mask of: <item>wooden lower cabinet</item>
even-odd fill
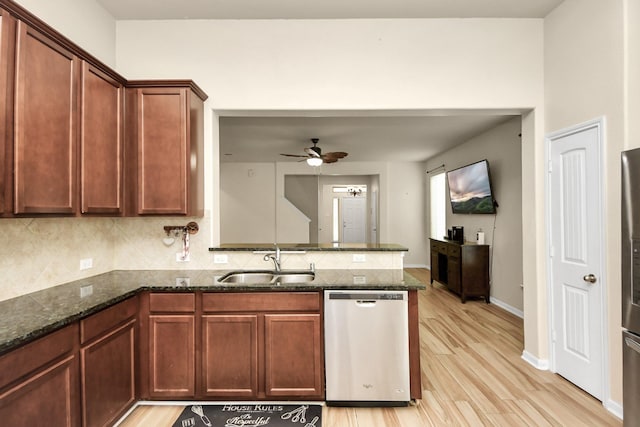
[[[196,397],[196,358],[199,347],[196,347],[196,333],[198,326],[196,308],[196,293],[184,292],[154,292],[143,294],[140,301],[140,373],[139,377],[140,397],[144,399],[183,399]]]
[[[246,398],[258,396],[258,315],[254,314],[244,315],[206,315],[202,316],[203,342],[203,356],[202,371],[204,395],[210,397],[241,397]]]
[[[89,345],[81,349],[82,373],[82,392],[83,426],[106,426],[111,425],[136,401],[135,390],[135,320],[130,320],[129,322]]]
[[[324,397],[323,374],[324,370],[322,338],[321,301],[320,292],[239,292],[235,293],[203,293],[202,300],[203,356],[202,360],[203,396],[215,398],[237,398],[258,399],[293,398],[320,399]]]
[[[8,426],[28,426],[75,427],[80,426],[79,393],[77,344],[78,326],[73,324],[0,357],[0,424]]]
[[[317,292],[227,292],[169,293],[152,292],[142,296],[140,317],[141,333],[141,399],[223,399],[258,400],[291,398],[324,399],[323,373],[324,369],[321,306],[321,293]]]
[[[267,314],[265,318],[265,393],[267,397],[323,397],[323,355],[321,333],[321,314]]]
[[[136,402],[135,376],[136,372],[136,345],[137,337],[136,330],[138,311],[138,297],[133,297],[97,313],[80,321],[80,334],[81,390],[82,423],[84,427],[111,426]]]
[[[151,398],[195,397],[195,315],[153,315],[149,317],[150,337],[150,394]]]

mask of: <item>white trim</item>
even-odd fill
[[[545,160],[544,164],[547,169],[545,175],[545,201],[547,208],[545,214],[546,228],[545,251],[546,255],[547,299],[547,316],[548,322],[547,339],[550,359],[548,367],[552,372],[556,372],[556,366],[553,336],[554,319],[553,314],[553,301],[551,261],[550,250],[551,232],[550,228],[551,222],[551,197],[548,168],[550,160],[550,145],[553,140],[592,128],[596,128],[598,132],[599,167],[600,181],[599,195],[600,199],[601,219],[603,225],[606,217],[606,211],[604,178],[606,170],[605,166],[606,128],[606,118],[602,116],[591,120],[547,134],[545,138]],[[606,407],[605,402],[610,402],[610,383],[608,333],[607,280],[605,252],[603,249],[599,263],[600,275],[599,279],[601,284],[600,291],[600,299],[602,303],[602,316],[601,320],[602,338],[600,347],[602,351],[602,403]],[[603,245],[606,241],[606,227],[602,226],[599,231],[599,240]]]
[[[608,399],[605,404],[603,401],[603,406],[612,414],[618,418],[622,420],[623,418],[623,407],[621,403],[613,401],[614,400]]]
[[[404,265],[404,268],[417,268],[426,269],[430,270],[429,266],[425,264],[408,264]]]
[[[494,297],[490,297],[490,302],[510,313],[522,319],[524,319],[524,315],[523,311],[512,306]]]
[[[542,370],[549,370],[549,359],[539,359],[530,353],[525,350],[521,356],[522,359],[537,369]]]

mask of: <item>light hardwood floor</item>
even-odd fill
[[[539,371],[522,360],[523,338],[522,320],[495,306],[475,299],[461,305],[459,298],[435,283],[419,293],[421,360],[423,398],[414,406],[402,408],[340,408],[324,407],[323,412],[323,427],[409,427],[436,426],[621,426],[622,422],[605,410],[600,402],[559,376],[546,371]],[[140,406],[119,426],[124,427],[169,427],[182,410],[183,406]],[[428,285],[429,271],[424,269],[406,269],[410,273]]]

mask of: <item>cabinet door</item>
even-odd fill
[[[462,255],[462,262],[463,264],[461,273],[462,277],[463,293],[466,296],[480,296],[485,297],[487,303],[489,300],[489,245],[478,245],[464,248]]]
[[[149,366],[149,392],[151,397],[194,397],[195,393],[195,320],[194,315],[151,315],[149,319],[149,351],[150,355]]]
[[[13,78],[14,64],[13,60],[15,43],[15,20],[5,11],[0,8],[0,215],[10,212],[11,206],[11,199],[12,165],[13,163],[11,138],[13,134],[13,112],[12,108],[13,94]]]
[[[135,319],[89,345],[81,349],[82,383],[82,407],[83,423],[84,427],[112,425],[135,401],[135,349],[135,335],[134,331]]]
[[[76,191],[77,89],[77,78],[78,60],[73,54],[22,22],[18,22],[16,54],[15,115],[14,141],[15,159],[15,213],[46,213],[71,214],[76,211]]]
[[[439,252],[437,244],[432,242],[430,246],[431,273],[431,284],[434,280],[436,281],[440,281],[439,266]]]
[[[320,314],[275,314],[265,316],[265,390],[267,397],[292,396],[323,397],[323,368]]]
[[[450,290],[457,293],[461,293],[461,283],[460,258],[457,256],[448,256],[447,275],[447,285]]]
[[[87,63],[83,62],[81,82],[81,131],[80,135],[81,175],[80,179],[81,193],[81,213],[99,213],[118,214],[122,212],[123,188],[122,180],[123,174],[123,115],[124,89],[121,84]]]
[[[204,395],[219,397],[256,397],[258,393],[258,315],[207,315],[202,317],[203,325],[203,373]]]
[[[137,117],[138,193],[137,200],[138,214],[169,214],[186,215],[188,195],[187,176],[190,170],[187,163],[188,155],[189,131],[187,97],[187,89],[159,88],[137,89]]]
[[[0,395],[0,418],[2,425],[11,426],[50,426],[71,427],[80,425],[77,409],[78,408],[77,377],[78,365],[76,356],[70,355],[39,373],[29,376],[27,380],[11,388]]]

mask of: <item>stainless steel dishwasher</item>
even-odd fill
[[[408,404],[410,397],[409,373],[408,314],[407,291],[397,291],[325,290],[324,294],[325,310],[325,321],[326,401],[328,405],[339,406],[402,406]]]

